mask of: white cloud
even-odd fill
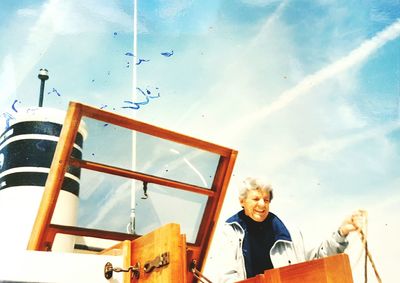
[[[305,148],[301,148],[296,151],[298,152],[291,152],[288,154],[291,160],[302,156],[305,156],[311,159],[317,160],[321,160],[334,159],[336,154],[342,150],[348,147],[372,138],[381,138],[395,130],[400,128],[400,122],[395,121],[366,130],[360,133],[352,134],[339,138],[321,141]]]
[[[11,24],[8,30],[20,30],[20,23],[18,17],[25,16],[29,16],[29,20],[32,21],[31,25],[20,32],[17,44],[10,40],[10,45],[16,45],[12,54],[6,54],[1,72],[2,85],[0,86],[2,91],[1,97],[11,97],[14,93],[15,89],[23,82],[27,74],[31,74],[33,68],[51,46],[57,35],[62,34],[74,34],[88,32],[111,32],[112,24],[121,30],[126,31],[132,31],[133,28],[131,16],[127,14],[112,1],[70,1],[50,0],[37,9],[24,8],[17,11],[17,18]],[[8,80],[4,80],[6,74]]]
[[[350,128],[354,129],[359,128],[363,128],[367,124],[365,120],[361,119],[354,111],[354,110],[350,105],[346,104],[343,104],[338,107],[337,111],[339,116],[348,126]]]
[[[249,5],[258,6],[265,6],[277,3],[278,2],[283,1],[281,0],[240,0],[244,3]]]
[[[18,16],[27,17],[37,16],[39,12],[37,9],[28,8],[25,8],[17,10],[17,14]]]
[[[9,108],[12,104],[12,99],[16,97],[15,95],[16,89],[16,77],[14,61],[12,55],[7,55],[3,60],[2,65],[0,71],[0,103],[1,107],[5,107],[0,112],[0,131],[1,133],[6,129],[7,125],[7,117],[3,115],[6,112],[10,112],[10,108]]]
[[[15,85],[15,67],[13,57],[10,55],[6,55],[2,63],[0,75],[0,103],[1,105],[5,105],[7,100],[13,96],[15,95],[16,86]]]
[[[173,18],[177,16],[182,13],[192,5],[192,0],[167,0],[169,1],[162,0],[164,1],[160,1],[161,7],[158,11],[160,17],[163,18],[168,19]]]
[[[6,82],[8,85],[12,85],[15,90],[23,81],[28,73],[30,73],[33,67],[40,59],[46,51],[52,42],[55,35],[53,30],[51,29],[52,25],[51,20],[53,16],[57,13],[58,7],[57,5],[58,1],[50,1],[44,5],[38,14],[38,18],[33,22],[29,31],[27,30],[25,35],[21,34],[21,38],[25,38],[25,43],[19,42],[19,48],[14,50],[13,55],[14,60],[15,76],[14,80]],[[11,92],[7,92],[3,94],[9,97],[14,94]],[[12,24],[18,25],[18,20]],[[13,26],[9,28],[12,30]],[[6,87],[10,90],[12,88]]]
[[[124,31],[131,31],[133,27],[132,21],[132,17],[120,9],[114,2],[106,1],[65,1],[51,0],[43,6],[43,10],[42,15],[36,26],[34,26],[33,31],[43,38],[43,30],[47,32],[51,32],[59,34],[75,34],[89,32],[109,32],[109,23],[115,24],[120,29]]]
[[[327,80],[331,79],[353,67],[363,62],[381,47],[388,42],[397,38],[400,34],[400,20],[397,20],[382,31],[378,33],[372,38],[363,42],[359,47],[351,51],[345,56],[341,58],[311,75],[306,76],[303,80],[293,87],[285,91],[274,101],[266,106],[262,107],[259,111],[254,112],[246,117],[242,117],[238,123],[235,123],[235,133],[240,129],[245,129],[249,125],[266,118],[269,115],[290,105],[294,100],[307,93],[314,88]]]
[[[283,0],[270,16],[267,18],[260,30],[257,36],[253,38],[253,39],[250,43],[248,48],[250,48],[259,44],[261,39],[262,41],[265,36],[267,32],[268,35],[268,32],[272,25],[277,23],[277,22],[281,16],[285,9],[288,4],[288,0]]]

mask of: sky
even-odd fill
[[[400,229],[397,219],[400,215],[400,176],[398,166],[400,158],[400,2],[395,0],[338,1],[328,0],[300,1],[260,0],[159,0],[137,1],[137,52],[133,51],[133,1],[82,0],[78,1],[36,0],[14,1],[6,0],[1,3],[0,22],[0,54],[0,127],[5,128],[17,109],[37,105],[39,88],[38,70],[43,67],[49,70],[50,78],[46,85],[44,102],[46,106],[65,110],[71,99],[122,114],[136,117],[140,120],[238,150],[239,154],[221,213],[220,223],[240,209],[236,189],[238,181],[248,176],[260,176],[270,181],[276,193],[270,209],[284,220],[298,225],[305,236],[306,243],[311,247],[335,231],[345,217],[360,207],[368,212],[368,233],[369,247],[383,282],[395,282],[397,256],[400,248],[393,244]],[[354,234],[349,251],[355,282],[363,282],[359,240]],[[98,145],[88,137],[88,155],[100,152],[103,145]],[[214,277],[212,247],[206,271],[210,277]],[[134,91],[133,71],[137,74],[136,87],[145,92]],[[370,266],[368,279],[374,283],[375,277]],[[218,229],[213,243],[219,244]]]

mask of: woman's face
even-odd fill
[[[245,214],[255,221],[258,222],[262,222],[267,218],[269,211],[270,198],[269,193],[262,190],[249,190],[246,198],[240,200],[240,204],[244,207]]]

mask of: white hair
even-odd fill
[[[270,201],[272,200],[273,196],[273,190],[271,185],[263,180],[259,178],[252,177],[248,177],[243,180],[239,186],[239,199],[244,199],[247,197],[248,191],[253,190],[262,190],[270,194]]]

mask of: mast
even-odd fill
[[[44,89],[45,85],[45,81],[49,79],[48,70],[43,68],[39,70],[38,78],[41,80],[40,92],[39,99],[39,107],[42,107],[43,105]]]
[[[132,101],[136,101],[137,94],[137,67],[136,62],[138,57],[137,42],[137,0],[133,0],[133,50],[134,58],[132,80]],[[135,234],[136,201],[135,203],[136,189],[135,191],[137,181],[132,179],[131,182],[131,202],[130,217],[129,222],[127,226],[127,232],[131,234]],[[132,154],[131,159],[132,157],[131,169],[135,171],[136,169],[136,140],[137,136],[135,131],[132,131]],[[136,112],[133,112],[133,118],[137,117],[136,116]]]

